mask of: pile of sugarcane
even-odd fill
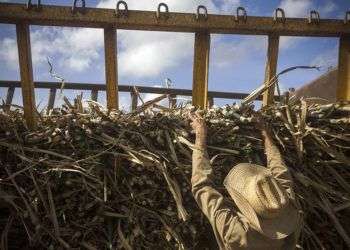
[[[83,107],[78,99],[74,104],[68,103],[44,115],[38,113],[38,127],[34,130],[28,130],[21,110],[0,110],[0,219],[1,249],[217,249],[210,225],[199,209],[192,196],[190,182],[194,138],[187,116],[192,107],[163,108],[147,106],[130,113],[116,111],[108,112],[95,103],[90,102],[88,107]],[[272,129],[275,141],[280,148],[295,180],[296,193],[304,212],[304,223],[299,244],[305,249],[347,249],[350,245],[350,103],[318,105],[301,101],[293,105],[285,103],[260,111]],[[260,132],[257,128],[254,109],[249,106],[231,106],[209,109],[204,114],[208,127],[208,151],[215,174],[215,180],[218,190],[228,196],[222,184],[224,178],[233,165],[243,162],[249,162],[265,165],[266,161]]]

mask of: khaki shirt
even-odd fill
[[[271,239],[267,237],[250,227],[247,219],[240,213],[236,211],[234,206],[224,199],[223,195],[214,188],[212,179],[213,171],[206,152],[198,149],[194,149],[193,154],[192,192],[197,203],[205,215],[209,220],[214,232],[218,245],[220,249],[262,249],[267,250],[281,249],[285,250],[294,249],[299,235],[299,229],[294,233],[283,239]],[[275,177],[287,191],[291,199],[295,200],[294,193],[292,187],[292,180],[289,171],[284,163],[278,150],[274,145],[266,150],[268,166]]]

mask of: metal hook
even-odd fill
[[[85,11],[85,9],[86,5],[85,0],[80,0],[81,2],[81,7],[79,8],[82,8],[78,10],[79,12],[84,13]],[[73,2],[72,11],[73,14],[77,12],[77,8],[76,5],[78,0],[74,0]]]
[[[345,14],[344,20],[344,24],[347,24],[349,22],[350,18],[350,11],[347,11]]]
[[[166,20],[169,16],[169,10],[168,6],[164,3],[159,3],[156,14],[157,19],[159,19],[161,17],[161,7],[164,7],[165,8],[165,12],[162,15],[164,15],[164,17]]]
[[[32,8],[33,8],[34,5],[33,5],[31,0],[28,0],[26,5],[26,9],[29,10]],[[37,0],[36,9],[36,10],[40,10],[42,8],[41,1],[42,0]]]
[[[199,20],[200,16],[203,16],[205,21],[206,19],[207,21],[208,16],[207,9],[204,5],[199,5],[197,8],[196,19]],[[201,8],[204,12],[202,15],[200,12]]]
[[[284,10],[281,8],[277,8],[274,13],[274,21],[277,22],[285,23],[286,19]],[[281,15],[281,17],[278,17],[278,13],[282,14]]]
[[[310,15],[308,20],[309,24],[313,23],[318,24],[320,23],[320,17],[319,13],[315,10],[311,10],[313,11],[310,11]]]
[[[244,7],[239,7],[236,10],[236,12],[235,21],[238,22],[240,18],[241,19],[245,22],[247,21],[247,13]],[[242,12],[242,15],[239,13]]]
[[[126,2],[124,1],[118,1],[118,4],[117,2],[115,13],[117,17],[123,16],[126,17],[128,16],[128,6]],[[120,5],[123,5],[124,7],[124,9],[120,9]]]

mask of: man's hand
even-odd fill
[[[263,131],[267,129],[267,124],[264,118],[261,113],[257,112],[256,111],[255,117],[256,125],[259,130]]]
[[[274,146],[274,143],[272,137],[272,131],[269,125],[264,118],[261,113],[257,113],[256,115],[257,121],[256,119],[258,129],[260,129],[263,137],[265,148],[265,153],[267,148],[268,149],[269,149]]]
[[[195,133],[198,134],[206,135],[207,129],[205,122],[202,116],[197,112],[189,113],[189,118],[192,120],[191,125]]]
[[[191,125],[193,129],[196,134],[196,141],[195,143],[197,147],[204,150],[206,149],[207,129],[205,122],[202,116],[197,112],[195,113],[189,113],[189,118],[192,120]]]
[[[264,117],[263,118],[262,114],[257,112],[255,117],[256,119],[256,125],[259,130],[261,130],[263,136],[265,140],[267,136],[268,138],[270,133],[270,128]]]

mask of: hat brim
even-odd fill
[[[296,230],[299,222],[298,212],[294,205],[290,203],[287,207],[282,210],[279,216],[271,219],[264,218],[258,215],[253,208],[245,198],[238,192],[231,188],[227,190],[234,201],[240,211],[248,220],[253,228],[262,234],[272,239],[280,239],[284,238],[288,236]]]
[[[258,215],[250,204],[244,196],[236,190],[228,185],[225,186],[233,200],[242,214],[247,218],[253,228],[262,234],[272,239],[281,239],[286,237],[295,232],[299,223],[299,216],[298,211],[293,202],[290,202],[288,206],[283,209],[279,215],[279,216],[271,219],[262,217]],[[266,171],[264,167],[252,164],[255,167],[261,168],[262,173]],[[228,184],[229,178],[224,183]],[[230,172],[227,177],[229,177]]]

